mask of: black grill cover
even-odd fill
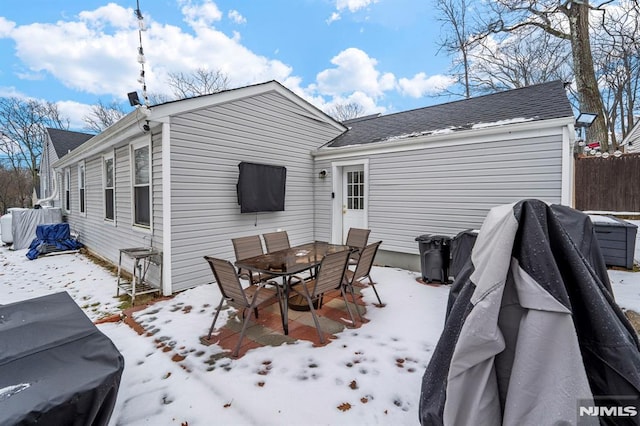
[[[110,339],[101,333],[66,292],[62,292],[11,304],[0,306],[0,425],[30,424],[47,425],[107,425],[114,407],[124,366],[124,359]]]
[[[638,417],[579,417],[578,405],[605,407],[628,407],[640,413],[640,345],[637,334],[614,300],[607,274],[592,224],[585,214],[564,206],[550,206],[538,200],[524,200],[514,204],[495,207],[487,216],[473,248],[471,258],[458,274],[452,288],[443,332],[423,377],[419,416],[422,425],[599,424],[637,424]]]

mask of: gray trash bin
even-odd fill
[[[471,255],[472,250],[478,235],[478,230],[468,229],[463,231],[462,231],[452,238],[450,245],[450,262],[449,273],[454,279],[469,260]]]
[[[422,279],[426,282],[438,281],[442,283],[449,283],[448,271],[449,263],[449,245],[452,238],[442,235],[423,234],[415,239],[419,244],[419,250],[420,254]]]

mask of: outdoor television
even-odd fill
[[[237,186],[237,196],[240,207],[242,213],[263,212],[284,211],[285,199],[286,171],[285,167],[272,165],[246,162],[242,162],[238,164],[239,170],[239,176]]]

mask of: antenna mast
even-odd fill
[[[144,65],[146,61],[142,44],[142,32],[146,31],[146,28],[143,15],[142,15],[139,4],[139,0],[136,0],[137,7],[135,11],[135,14],[138,20],[139,45],[138,50],[138,57],[137,59],[141,66],[140,74],[137,80],[142,86],[142,93],[144,101],[144,106],[148,108],[149,106],[149,102],[145,77],[145,69]]]

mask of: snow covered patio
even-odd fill
[[[407,425],[418,424],[418,405],[422,377],[442,330],[449,288],[424,285],[416,281],[420,274],[393,268],[374,267],[372,274],[385,307],[375,307],[375,296],[369,287],[360,289],[366,310],[364,324],[333,333],[334,337],[326,346],[317,346],[314,341],[302,339],[276,346],[267,345],[247,351],[240,359],[228,358],[229,348],[224,344],[203,344],[200,339],[207,334],[215,307],[220,300],[216,285],[206,285],[188,290],[132,313],[132,317],[145,329],[141,335],[123,321],[99,323],[98,328],[112,340],[125,358],[125,366],[117,401],[111,420],[111,425],[207,425],[213,422],[220,424],[398,424]],[[81,254],[47,256],[31,261],[27,259],[25,250],[15,251],[0,247],[0,305],[62,291],[68,292],[94,323],[121,313],[120,300],[116,298],[116,276]],[[609,273],[617,301],[624,308],[640,311],[640,274],[610,269]],[[218,324],[226,324],[231,310],[223,310]],[[274,331],[282,336],[278,317]],[[269,321],[265,313],[259,320]]]

